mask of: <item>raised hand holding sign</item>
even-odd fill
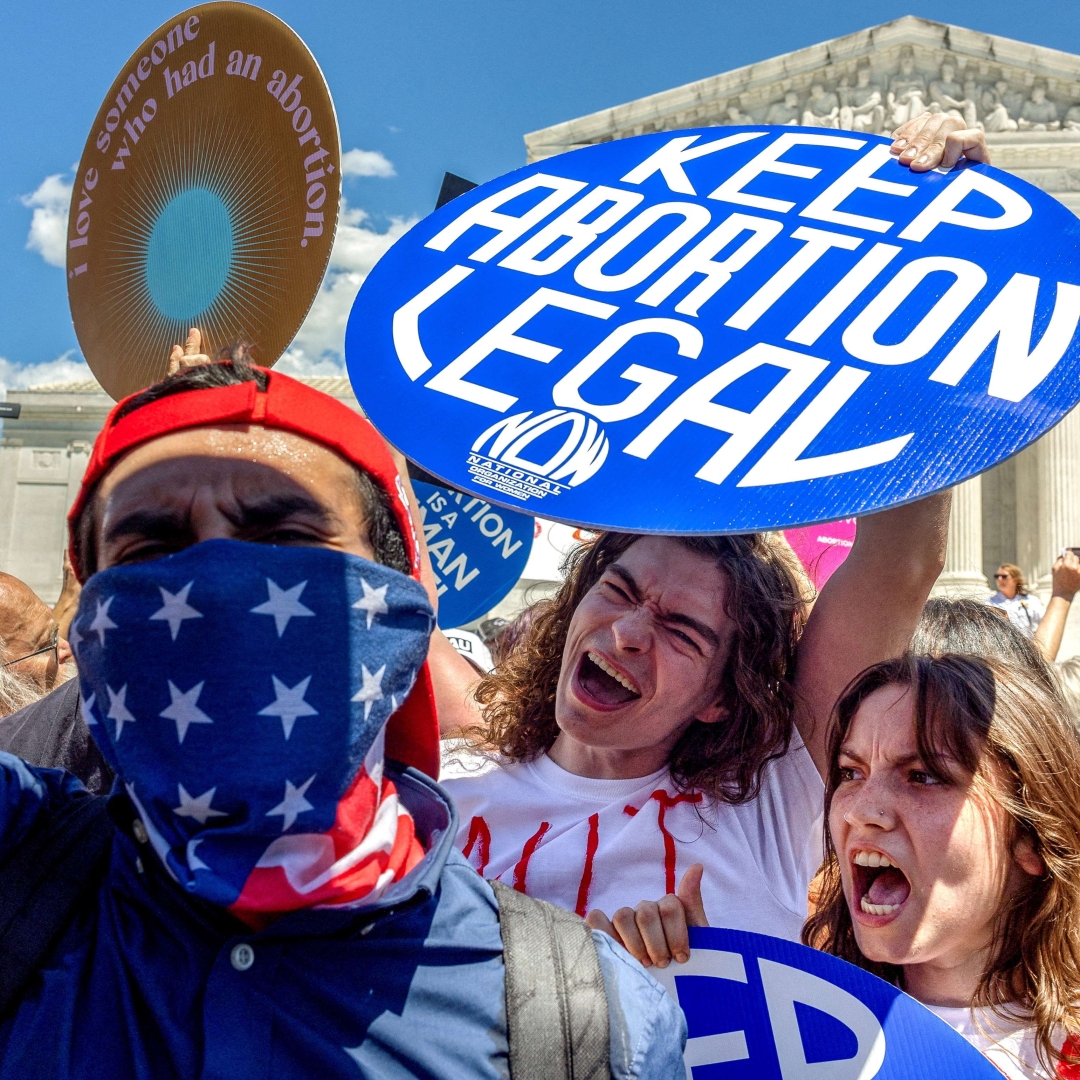
[[[1078,401],[1080,290],[1072,264],[1080,223],[1063,205],[1015,177],[967,160],[944,172],[918,172],[935,160],[955,161],[970,139],[924,123],[905,151],[914,168],[898,164],[885,138],[794,128],[718,128],[643,136],[593,146],[535,164],[462,195],[410,231],[378,264],[357,296],[345,341],[350,374],[364,409],[393,443],[446,482],[508,506],[536,508],[545,517],[594,527],[675,533],[746,531],[855,516],[953,485],[1018,451],[1062,418]]]

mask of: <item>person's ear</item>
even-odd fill
[[[1046,872],[1045,862],[1035,849],[1035,844],[1029,836],[1021,836],[1013,846],[1013,857],[1018,866],[1028,875],[1034,877],[1042,877]]]
[[[727,705],[718,701],[696,712],[695,719],[702,723],[709,724],[716,723],[728,718],[730,715],[730,710]]]
[[[57,638],[57,659],[60,666],[73,660],[73,653],[69,643],[64,637]]]

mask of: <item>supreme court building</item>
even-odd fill
[[[897,20],[562,123],[525,136],[529,162],[588,145],[646,133],[722,124],[800,124],[885,134],[923,110],[952,112],[985,129],[994,165],[1021,176],[1080,214],[1080,56],[909,16]],[[956,489],[946,569],[938,583],[939,594],[986,596],[994,570],[1002,562],[1016,562],[1044,599],[1049,593],[1051,564],[1064,546],[1080,546],[1080,413],[1080,408],[1023,453]],[[1072,612],[1060,658],[1080,652],[1080,611]]]
[[[925,109],[949,111],[985,128],[995,165],[1020,175],[1080,214],[1080,56],[908,16],[885,24],[562,123],[524,137],[529,162],[583,146],[644,133],[732,123],[799,124],[884,133]],[[937,590],[948,595],[986,596],[994,569],[1003,561],[1018,563],[1043,597],[1049,593],[1051,563],[1063,546],[1080,546],[1080,408],[1034,446],[956,490],[946,569]],[[72,503],[94,438],[113,402],[94,381],[8,392],[8,400],[23,404],[21,419],[4,421],[0,446],[0,568],[27,581],[47,602],[55,600],[61,586],[65,512]],[[304,380],[358,408],[346,377]],[[533,560],[519,589],[499,608],[501,614],[521,603],[525,586],[554,573]],[[1060,658],[1080,653],[1080,612],[1071,616]]]

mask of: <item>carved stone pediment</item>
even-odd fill
[[[1074,210],[1080,209],[1080,56],[910,16],[549,127],[524,136],[530,162],[583,146],[639,134],[693,127],[743,123],[800,124],[886,134],[923,109],[956,113],[969,124],[983,127],[993,148],[994,161],[1058,196]]]

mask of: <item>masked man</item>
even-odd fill
[[[434,613],[419,579],[419,552],[402,485],[387,448],[368,423],[339,403],[282,375],[228,362],[192,367],[120,403],[105,422],[70,518],[72,562],[85,585],[70,634],[80,672],[81,713],[118,779],[108,803],[107,862],[38,968],[0,1011],[0,1077],[114,1078],[504,1077],[523,1033],[508,1032],[503,939],[493,890],[453,851],[455,812],[435,782],[438,731],[426,658]],[[683,1018],[655,983],[604,935],[594,934],[609,1034],[603,1045],[613,1077],[669,1076],[681,1069]],[[91,803],[75,778],[0,753],[0,916],[11,890],[29,876],[54,824]],[[0,996],[26,946],[0,918]]]

